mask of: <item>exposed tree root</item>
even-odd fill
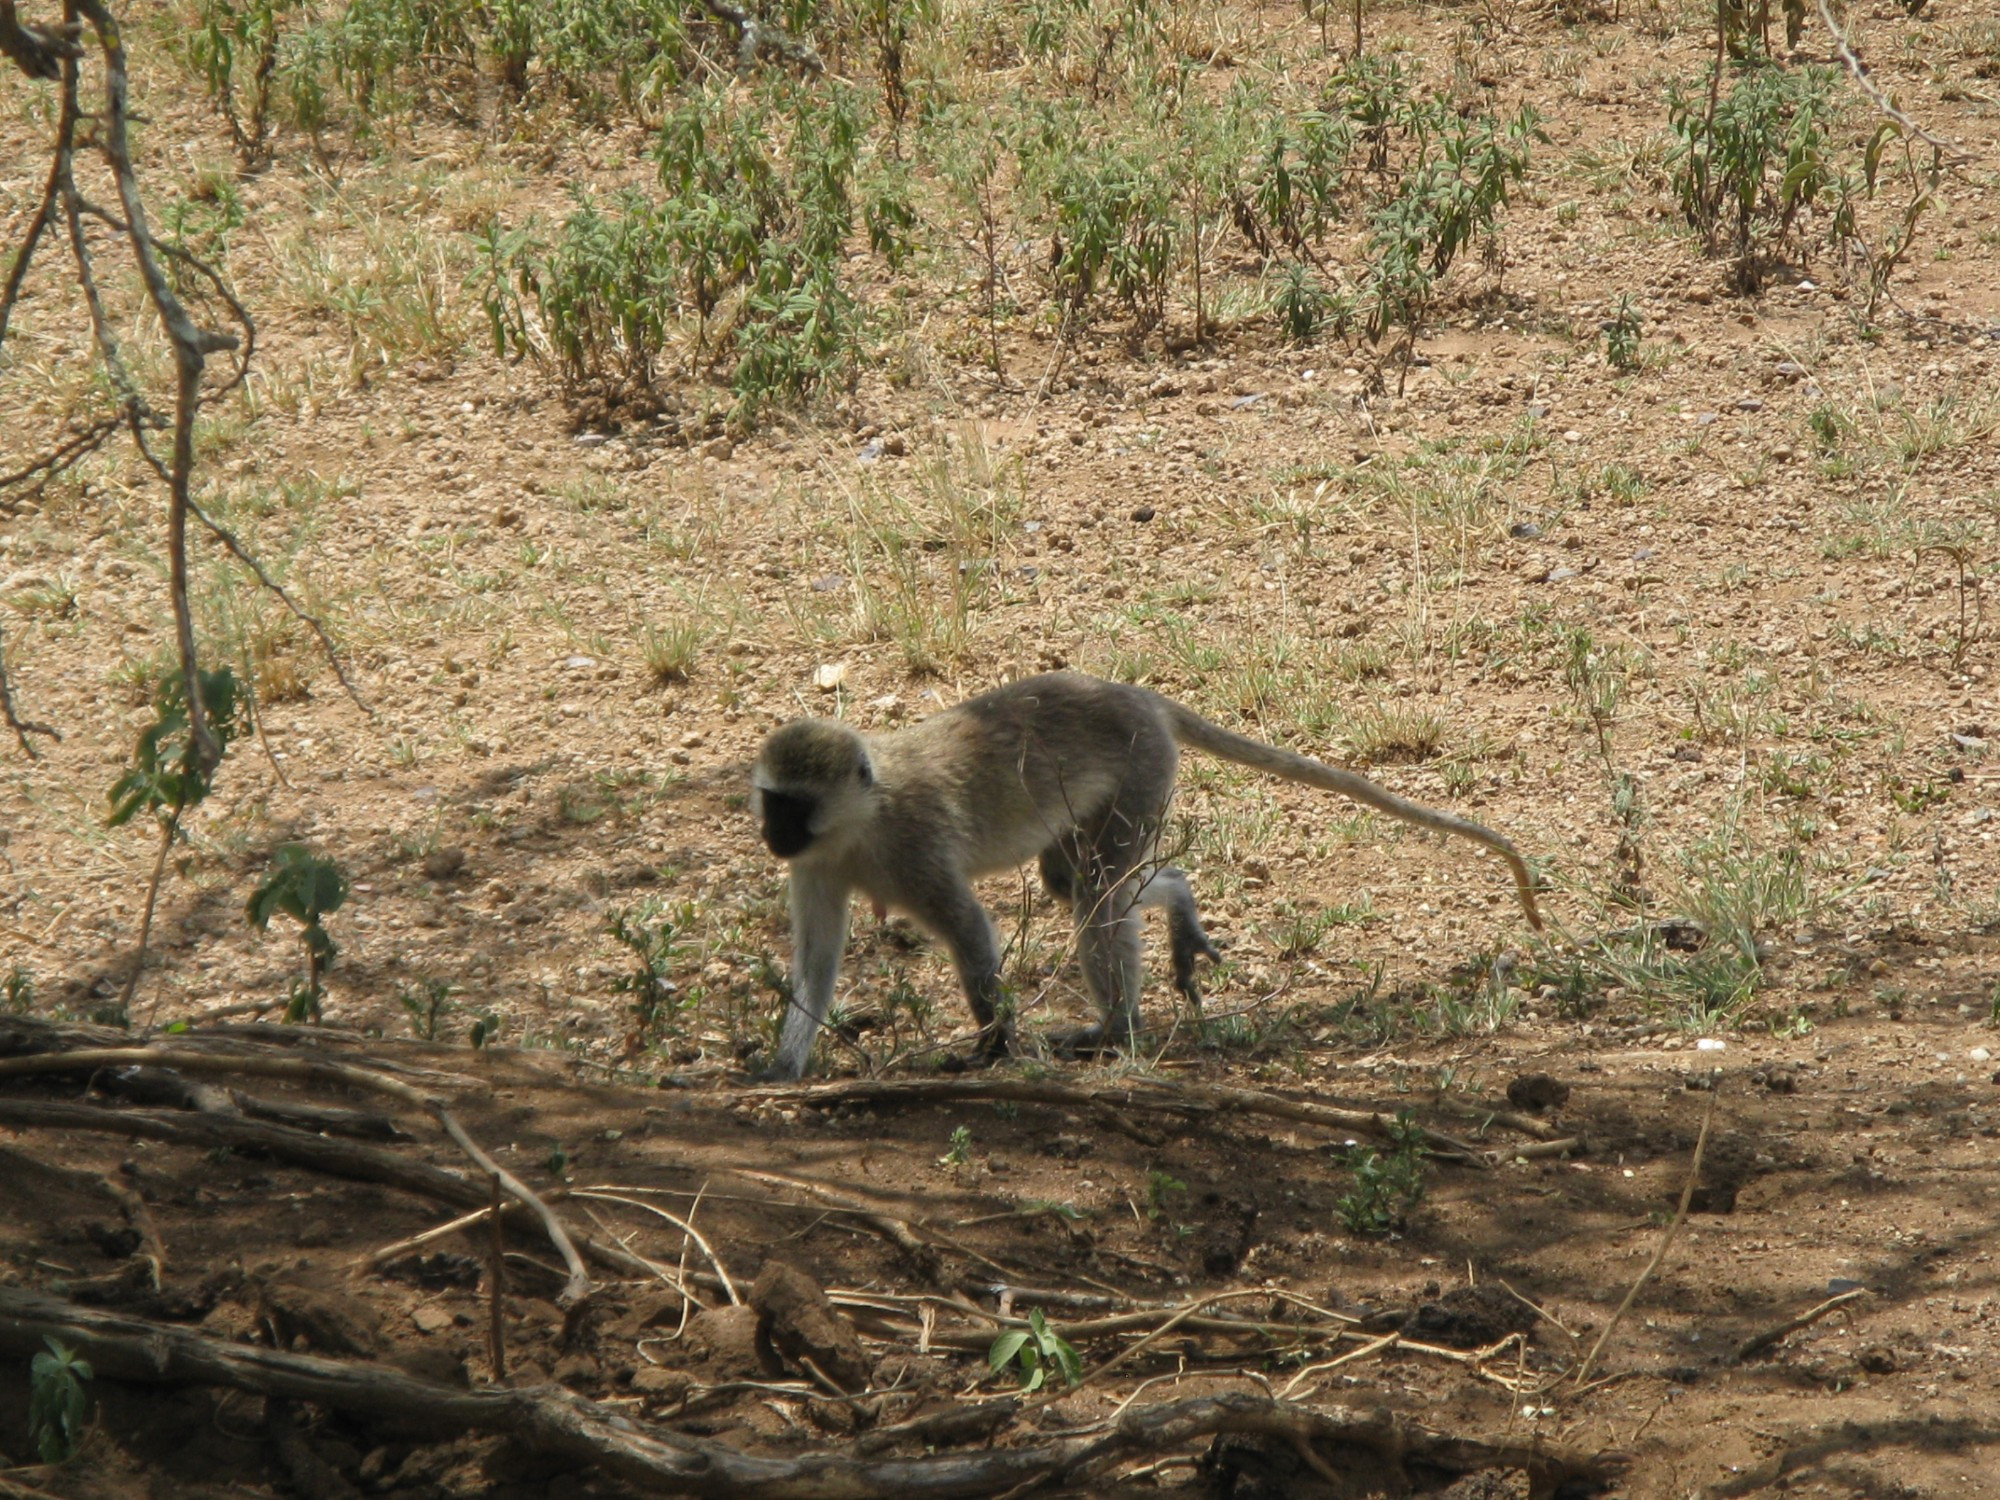
[[[820,1107],[861,1104],[900,1105],[952,1100],[987,1100],[1047,1104],[1093,1112],[1108,1106],[1194,1115],[1243,1114],[1284,1118],[1387,1139],[1397,1120],[1393,1113],[1335,1107],[1260,1090],[1190,1081],[1131,1080],[1081,1086],[1049,1078],[941,1077],[849,1080],[817,1084],[762,1087],[748,1091],[750,1097]],[[1490,1150],[1427,1127],[1421,1132],[1425,1144],[1438,1159],[1485,1167],[1513,1157],[1579,1154],[1586,1148],[1580,1138],[1541,1139],[1528,1146]],[[1494,1114],[1493,1123],[1514,1124],[1513,1118]],[[1536,1121],[1535,1135],[1548,1129]]]
[[[1128,1410],[1102,1432],[1022,1446],[907,1458],[870,1458],[835,1451],[787,1457],[758,1455],[662,1429],[641,1427],[624,1415],[557,1388],[464,1390],[420,1380],[393,1369],[218,1342],[191,1330],[79,1308],[32,1292],[0,1287],[0,1352],[24,1359],[52,1334],[90,1360],[100,1377],[148,1383],[222,1385],[448,1434],[472,1430],[501,1432],[531,1451],[558,1455],[632,1483],[674,1493],[742,1500],[937,1500],[1086,1485],[1125,1461],[1161,1454],[1225,1432],[1281,1439],[1314,1457],[1314,1466],[1337,1470],[1344,1450],[1357,1450],[1394,1472],[1413,1465],[1450,1475],[1497,1468],[1525,1470],[1537,1495],[1550,1495],[1558,1484],[1606,1484],[1621,1465],[1617,1456],[1590,1456],[1531,1443],[1460,1438],[1431,1432],[1387,1412],[1312,1409],[1251,1394],[1204,1397]]]

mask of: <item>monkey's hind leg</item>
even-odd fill
[[[1192,892],[1184,872],[1170,866],[1154,873],[1139,896],[1139,904],[1163,908],[1167,918],[1174,986],[1198,1013],[1202,1002],[1196,979],[1196,957],[1204,956],[1213,962],[1221,962],[1222,956],[1203,928]]]
[[[1071,1056],[1133,1049],[1139,1029],[1138,999],[1143,977],[1139,910],[1145,886],[1137,868],[1151,850],[1154,822],[1113,805],[1092,832],[1076,831],[1043,854],[1044,878],[1055,863],[1058,881],[1069,886],[1081,970],[1087,989],[1099,1009],[1099,1022],[1053,1039],[1059,1054]]]
[[[1223,957],[1205,931],[1186,873],[1175,866],[1154,870],[1139,893],[1137,905],[1163,910],[1167,921],[1174,987],[1198,1011],[1202,999],[1196,979],[1196,961],[1200,956],[1219,963]],[[1061,840],[1042,852],[1039,871],[1045,888],[1051,896],[1074,908],[1077,896],[1078,876],[1074,857]]]

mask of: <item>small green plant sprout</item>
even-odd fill
[[[184,674],[177,670],[159,683],[154,696],[155,721],[139,735],[131,767],[110,788],[107,827],[123,827],[142,811],[152,812],[160,828],[161,838],[141,920],[138,958],[133,964],[117,1006],[97,1018],[111,1024],[129,1024],[130,1006],[141,972],[166,861],[185,813],[207,798],[215,771],[238,727],[239,688],[230,668],[197,672],[199,701],[208,739],[206,747],[192,727]]]
[[[1184,1197],[1187,1192],[1187,1183],[1160,1169],[1152,1169],[1148,1174],[1145,1196],[1146,1214],[1150,1220],[1158,1221],[1169,1209],[1176,1198]]]
[[[0,980],[0,1012],[15,1014],[26,1014],[34,1008],[35,982],[32,973],[24,967],[17,965],[10,968],[4,978]]]
[[[969,1164],[973,1138],[970,1127],[960,1124],[950,1134],[947,1152],[938,1158],[938,1165],[955,1171]]]
[[[440,1023],[452,1006],[451,1000],[460,988],[442,979],[429,978],[420,981],[417,986],[403,986],[398,993],[398,1000],[409,1017],[413,1036],[426,1041],[436,1041]]]
[[[679,989],[669,978],[681,956],[680,927],[671,916],[661,913],[658,902],[650,900],[636,907],[614,912],[607,918],[606,931],[632,955],[632,968],[612,980],[613,991],[628,996],[634,1030],[628,1035],[627,1051],[640,1052],[656,1040],[661,1027],[675,1007]]]
[[[696,663],[711,634],[709,628],[693,619],[682,619],[660,626],[647,626],[642,641],[642,652],[650,681],[662,686],[688,682],[693,674]]]
[[[31,1362],[31,1387],[28,1423],[40,1457],[45,1464],[61,1464],[74,1457],[83,1441],[87,1404],[83,1383],[93,1378],[92,1366],[59,1340],[47,1335],[48,1352],[35,1354]]]
[[[482,1048],[498,1036],[501,1029],[499,1019],[488,1012],[475,1018],[468,1029],[468,1043],[476,1050]]]
[[[1045,1385],[1051,1365],[1059,1369],[1067,1386],[1074,1387],[1081,1381],[1082,1365],[1076,1350],[1049,1327],[1040,1309],[1031,1309],[1028,1314],[1029,1327],[1010,1329],[999,1335],[990,1346],[988,1356],[990,1370],[996,1375],[1012,1363],[1020,1368],[1020,1388],[1023,1393],[1033,1393]]]
[[[1637,370],[1641,364],[1641,345],[1642,321],[1628,293],[1621,295],[1611,315],[1601,325],[1606,360],[1615,369],[1625,372]]]
[[[1424,1194],[1427,1150],[1422,1141],[1422,1130],[1409,1111],[1402,1111],[1390,1128],[1390,1149],[1386,1152],[1355,1144],[1348,1148],[1347,1164],[1355,1177],[1352,1190],[1336,1201],[1336,1211],[1350,1232],[1362,1235],[1385,1235],[1401,1229]]]
[[[302,844],[286,844],[277,850],[270,872],[252,894],[246,906],[246,919],[261,931],[266,930],[273,915],[281,912],[299,921],[307,965],[304,980],[295,982],[286,1013],[287,1022],[320,1021],[324,996],[323,974],[331,967],[338,950],[321,921],[343,904],[349,891],[346,880],[333,860],[314,855]]]

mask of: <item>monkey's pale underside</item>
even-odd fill
[[[1039,857],[1045,884],[1072,903],[1081,969],[1102,1021],[1067,1040],[1075,1047],[1129,1046],[1137,1033],[1141,981],[1140,906],[1161,906],[1168,914],[1176,984],[1194,1000],[1194,957],[1214,956],[1183,872],[1154,865],[1155,845],[1169,805],[1182,746],[1343,795],[1408,824],[1467,838],[1495,851],[1508,863],[1530,925],[1541,927],[1529,868],[1510,840],[1480,824],[1410,802],[1353,773],[1231,732],[1151,690],[1070,673],[1050,673],[999,687],[900,731],[867,736],[838,721],[803,718],[769,736],[753,769],[752,807],[771,852],[789,862],[794,938],[792,993],[772,1074],[797,1079],[833,998],[854,893],[906,913],[947,944],[980,1031],[975,1060],[990,1061],[1008,1051],[1011,1025],[1002,1008],[997,935],[970,882]]]

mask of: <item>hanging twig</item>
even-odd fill
[[[1818,13],[1831,38],[1837,55],[1859,88],[1866,94],[1877,110],[1907,134],[1922,140],[1937,150],[1950,167],[1964,166],[1978,159],[1975,155],[1942,140],[1922,127],[1897,106],[1885,91],[1875,84],[1829,7],[1828,0],[1818,0]]]
[[[63,61],[81,56],[81,50],[74,39],[78,29],[73,23],[56,29],[21,21],[17,18],[15,0],[0,0],[0,52],[12,60],[31,79],[55,80],[61,77]]]
[[[6,668],[4,630],[0,628],[0,714],[15,737],[25,755],[31,760],[39,759],[39,754],[29,737],[32,733],[42,735],[60,744],[61,736],[54,728],[37,722],[24,720],[19,717],[13,699]]]

